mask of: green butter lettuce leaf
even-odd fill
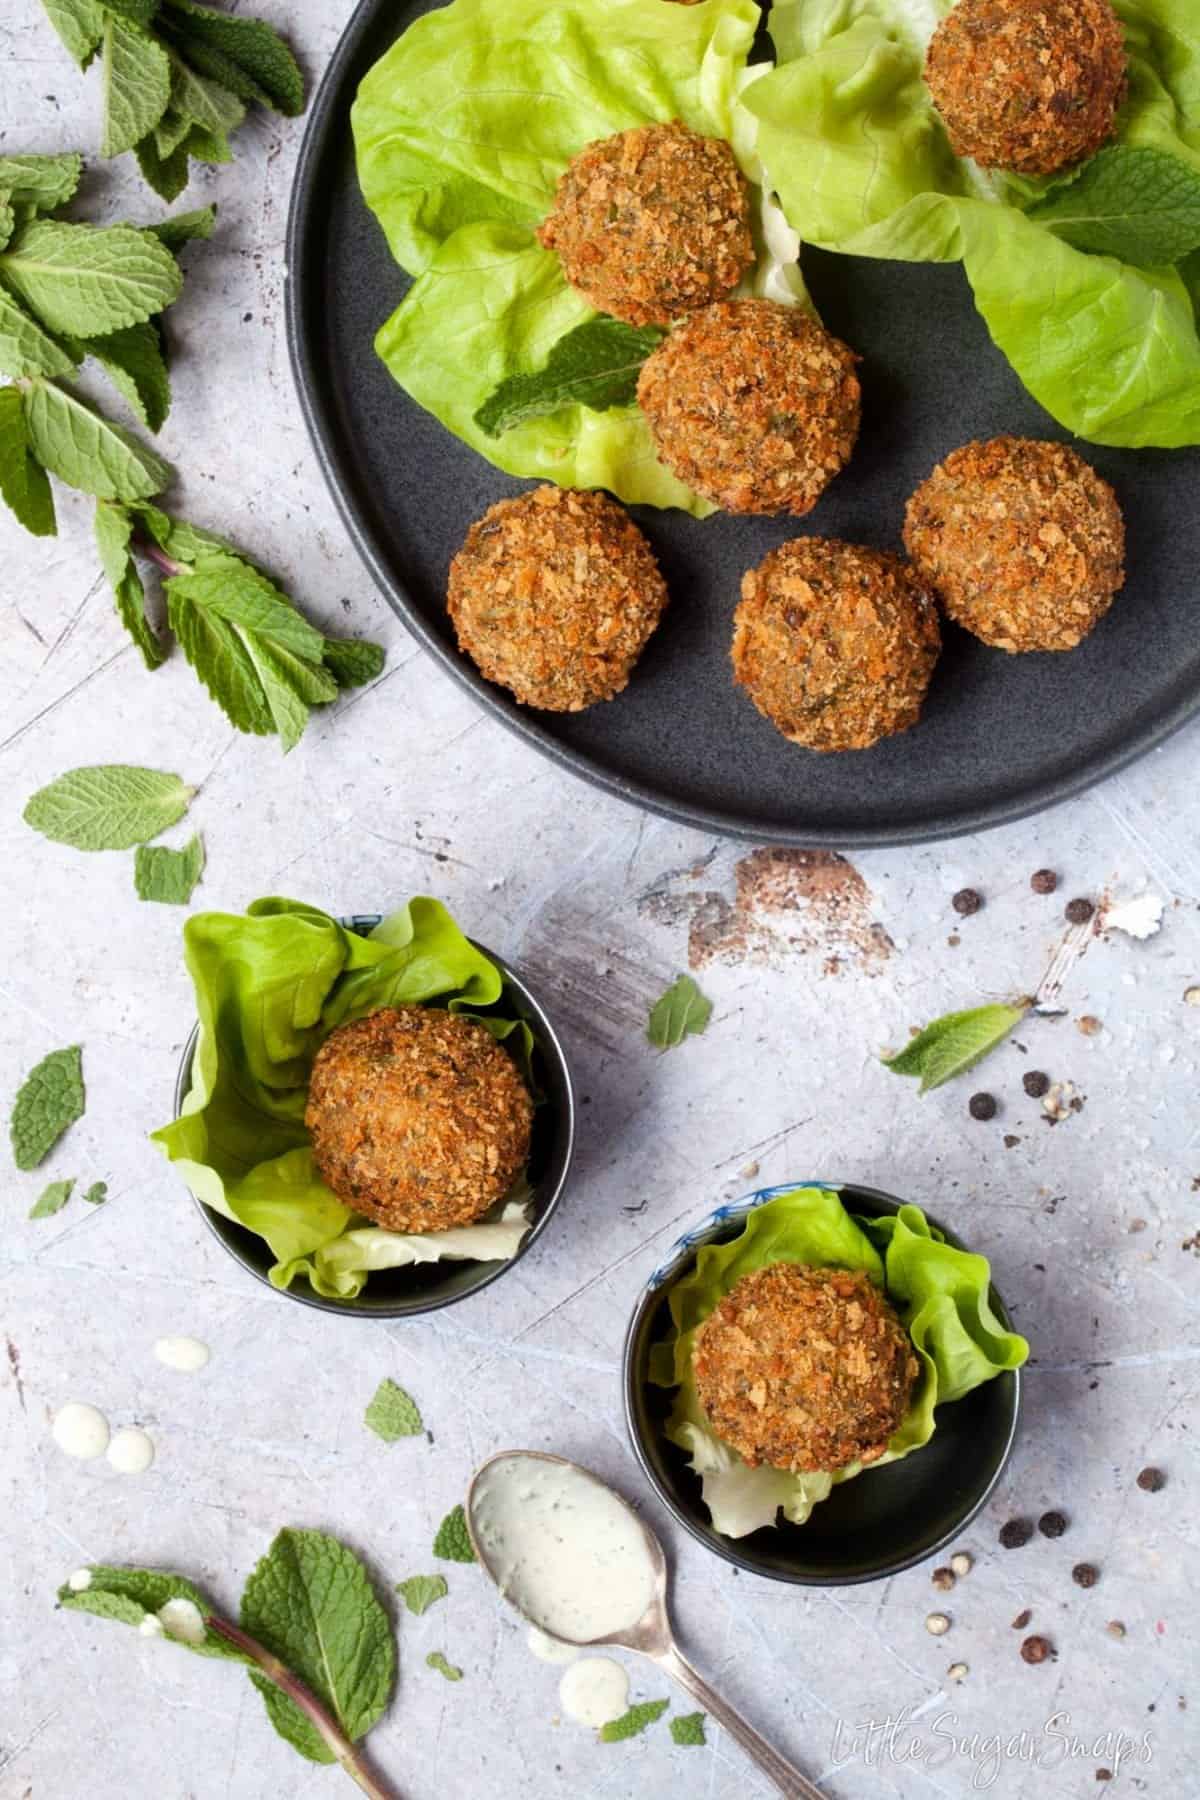
[[[689,1453],[716,1529],[733,1538],[774,1523],[781,1508],[785,1518],[801,1525],[834,1485],[864,1472],[861,1463],[836,1472],[789,1473],[763,1465],[753,1469],[714,1433],[699,1399],[691,1368],[697,1329],[743,1275],[780,1261],[864,1270],[885,1291],[908,1329],[922,1367],[913,1401],[881,1462],[897,1460],[928,1442],[936,1426],[935,1409],[1027,1359],[1026,1340],[1004,1329],[989,1304],[990,1269],[985,1258],[950,1247],[934,1234],[921,1210],[913,1205],[874,1221],[849,1215],[836,1190],[809,1187],[781,1194],[748,1213],[742,1232],[728,1243],[701,1247],[692,1270],[675,1283],[668,1298],[674,1330],[652,1353],[650,1380],[678,1390],[666,1435]]]
[[[332,1029],[386,1006],[432,1003],[479,1018],[501,1039],[512,1038],[512,1051],[528,1076],[532,1039],[525,1024],[504,1014],[505,985],[499,969],[468,941],[440,902],[417,896],[363,938],[316,908],[285,899],[260,899],[243,915],[197,913],[184,926],[185,956],[195,989],[200,1032],[183,1116],[153,1134],[198,1199],[263,1236],[276,1259],[270,1279],[283,1288],[302,1275],[322,1294],[350,1300],[359,1293],[370,1271],[448,1256],[498,1261],[514,1254],[527,1228],[524,1188],[519,1185],[498,1217],[455,1231],[417,1236],[388,1232],[351,1213],[322,1182],[315,1168],[303,1118],[313,1058]]]
[[[1063,184],[982,170],[954,156],[922,77],[927,42],[950,0],[777,0],[770,19],[779,65],[746,91],[743,104],[758,121],[758,150],[791,227],[806,241],[849,254],[912,261],[961,261],[991,335],[1029,391],[1058,421],[1088,441],[1117,446],[1179,447],[1200,442],[1200,340],[1188,292],[1171,268],[1145,268],[1076,247],[1054,228],[1053,217],[1032,218]],[[1116,0],[1130,51],[1130,92],[1119,119],[1118,146],[1156,150],[1200,170],[1200,39],[1189,0]]]
[[[352,111],[360,184],[399,264],[416,278],[408,296],[379,333],[375,347],[402,388],[458,436],[508,473],[583,487],[605,487],[627,502],[682,507],[702,516],[711,510],[658,463],[645,419],[634,405],[594,413],[579,402],[491,437],[475,417],[502,384],[544,369],[558,340],[598,315],[563,279],[557,256],[541,248],[534,234],[552,203],[557,180],[573,157],[591,141],[649,122],[681,119],[697,131],[730,139],[750,180],[758,175],[753,126],[739,99],[760,14],[754,0],[709,0],[698,6],[647,4],[645,0],[573,0],[550,8],[540,0],[456,0],[418,20],[366,76]],[[796,241],[772,218],[763,229],[763,256],[755,286],[774,281],[781,298],[802,298],[798,279],[780,275],[775,259],[795,263]]]

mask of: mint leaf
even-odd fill
[[[84,851],[125,850],[153,839],[182,818],[195,792],[175,775],[128,765],[98,765],[71,770],[34,794],[22,814],[26,823],[49,839]]]
[[[106,1182],[99,1181],[90,1185],[82,1197],[85,1203],[93,1205],[100,1205],[106,1202],[108,1195],[108,1187]]]
[[[712,1005],[690,975],[681,975],[663,994],[650,1010],[646,1036],[652,1045],[663,1050],[679,1045],[686,1036],[702,1034],[711,1019]]]
[[[1116,145],[1099,150],[1070,182],[1053,188],[1029,210],[1028,215],[1079,250],[1104,255],[1144,268],[1172,265],[1200,246],[1200,170],[1163,150],[1141,146]]]
[[[74,373],[76,363],[61,345],[44,332],[14,299],[0,288],[0,373],[18,379],[42,376],[53,377]]]
[[[395,1651],[390,1624],[361,1562],[339,1541],[318,1531],[283,1529],[247,1581],[241,1604],[241,1625],[284,1662],[323,1701],[352,1740],[361,1737],[380,1716],[388,1702],[395,1671]],[[310,1723],[286,1697],[255,1674],[272,1722],[284,1737],[312,1761],[329,1762],[333,1756]]]
[[[140,900],[165,904],[187,905],[202,875],[205,862],[204,846],[198,836],[194,836],[181,851],[159,846],[138,846],[135,856],[135,887]]]
[[[222,137],[236,129],[245,118],[245,108],[241,100],[226,88],[191,68],[174,52],[171,57],[171,106],[173,114],[188,121],[189,125]]]
[[[100,43],[104,31],[105,14],[98,0],[43,0],[44,9],[65,47],[81,68],[86,68]]]
[[[411,1396],[390,1378],[384,1378],[380,1383],[364,1414],[364,1424],[385,1442],[390,1443],[409,1437],[422,1435],[424,1428],[420,1412]]]
[[[168,106],[172,89],[172,73],[168,56],[160,44],[140,26],[114,15],[110,8],[102,43],[104,109],[101,154],[111,158],[130,150],[156,125]]]
[[[145,228],[152,233],[175,255],[190,242],[211,239],[217,217],[217,208],[214,203],[199,209],[180,213]]]
[[[1001,1043],[1019,1025],[1027,1010],[1025,1006],[986,1005],[982,1007],[948,1014],[930,1023],[896,1056],[882,1059],[886,1067],[896,1074],[920,1078],[920,1093],[924,1094],[973,1067]]]
[[[0,251],[4,248],[10,240],[16,225],[16,215],[7,195],[0,189]]]
[[[44,1190],[27,1215],[31,1220],[54,1215],[62,1209],[69,1199],[75,1184],[72,1178],[51,1183]]]
[[[598,1735],[601,1742],[609,1743],[623,1741],[639,1735],[660,1717],[667,1709],[670,1703],[669,1698],[632,1705],[623,1715],[601,1727]]]
[[[68,340],[70,348],[81,359],[89,356],[98,362],[145,426],[156,432],[162,427],[170,407],[170,382],[158,332],[152,322],[141,322],[97,338]]]
[[[40,219],[24,227],[0,257],[0,273],[48,330],[83,337],[95,337],[154,316],[175,301],[182,289],[182,275],[172,254],[151,234],[123,224],[104,228]]]
[[[144,586],[132,553],[133,520],[126,509],[100,501],[95,512],[95,534],[103,569],[113,591],[118,615],[140,650],[147,669],[153,670],[163,663],[165,653],[146,616]]]
[[[90,1567],[90,1585],[80,1591],[65,1583],[57,1592],[59,1606],[138,1627],[150,1615],[157,1615],[170,1601],[189,1601],[205,1620],[214,1610],[205,1595],[192,1582],[179,1575],[163,1571],[98,1565]],[[194,1643],[190,1637],[165,1632],[175,1642],[201,1655],[242,1662],[246,1660],[242,1653],[206,1627],[202,1638]]]
[[[341,690],[362,685],[374,679],[382,672],[386,659],[384,649],[375,643],[363,640],[343,640],[326,638],[324,646],[323,664]]]
[[[159,20],[159,29],[183,49],[189,61],[247,100],[259,100],[287,116],[297,116],[304,110],[304,79],[288,47],[267,24],[259,20],[219,12],[186,0],[169,0]],[[239,76],[244,86],[235,85]]]
[[[434,1651],[429,1653],[425,1659],[427,1666],[443,1675],[445,1679],[451,1682],[459,1682],[463,1676],[462,1669],[449,1663],[442,1651]]]
[[[83,159],[77,152],[54,154],[13,154],[0,156],[0,187],[15,207],[28,209],[36,213],[51,213],[65,205],[77,190],[83,167]]]
[[[640,368],[665,335],[658,327],[636,328],[603,315],[575,327],[555,344],[542,371],[511,376],[501,383],[474,415],[475,424],[493,438],[533,419],[548,416],[577,403],[597,412],[635,403]]]
[[[152,138],[148,137],[135,146],[135,155],[142,175],[153,190],[166,202],[171,203],[187,188],[189,177],[189,152],[185,142],[166,153],[160,152]]]
[[[420,1617],[434,1604],[448,1594],[447,1580],[440,1575],[418,1575],[396,1584],[396,1590],[402,1597],[409,1613]]]
[[[704,1727],[706,1714],[697,1711],[692,1713],[673,1717],[669,1722],[670,1733],[675,1744],[682,1746],[704,1746],[707,1742]]]
[[[161,0],[102,0],[106,11],[140,26],[147,26],[153,21],[159,9]]]
[[[26,530],[37,536],[55,535],[56,523],[52,494],[44,470],[30,453],[21,395],[15,387],[0,388],[0,495]]]
[[[467,1528],[464,1510],[461,1504],[454,1507],[439,1527],[433,1543],[433,1554],[440,1559],[463,1563],[473,1563],[477,1561]]]
[[[38,1166],[70,1126],[84,1114],[85,1094],[82,1072],[82,1052],[80,1046],[72,1046],[48,1054],[32,1069],[17,1093],[10,1120],[10,1138],[15,1165],[19,1170],[28,1171]]]
[[[127,432],[87,406],[81,399],[52,383],[39,381],[24,391],[24,412],[30,445],[38,461],[67,484],[100,499],[131,501],[150,497],[170,483],[171,466]]]

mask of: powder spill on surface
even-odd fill
[[[762,848],[740,859],[735,866],[733,898],[716,890],[687,891],[688,873],[645,891],[638,905],[642,915],[662,925],[688,924],[688,964],[696,970],[714,962],[776,966],[792,955],[821,956],[824,974],[836,975],[850,966],[877,975],[897,948],[883,925],[874,916],[874,896],[856,867],[838,852]]]
[[[1153,893],[1143,893],[1127,900],[1111,904],[1102,911],[1099,928],[1104,931],[1119,931],[1137,940],[1145,940],[1157,934],[1163,923],[1164,901]]]
[[[68,1455],[81,1460],[92,1460],[104,1454],[109,1444],[110,1434],[108,1421],[99,1409],[87,1403],[69,1402],[58,1410],[54,1417],[52,1432],[55,1443]]]
[[[629,1697],[629,1678],[624,1668],[613,1659],[605,1657],[585,1657],[574,1663],[565,1671],[559,1686],[559,1697],[564,1713],[578,1724],[597,1729],[620,1717],[627,1710]]]

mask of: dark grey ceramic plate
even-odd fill
[[[950,627],[922,725],[867,752],[824,758],[787,744],[732,685],[727,651],[741,575],[772,547],[803,530],[897,548],[906,498],[942,456],[966,440],[1005,432],[1059,438],[1065,435],[1024,391],[989,338],[959,267],[911,266],[804,253],[804,269],[825,323],[862,353],[865,408],[860,446],[851,466],[804,524],[719,517],[700,524],[683,515],[637,510],[670,582],[673,604],[623,696],[574,716],[521,710],[457,652],[443,606],[448,566],[470,523],[494,501],[523,487],[481,460],[402,394],[374,353],[371,341],[408,286],[358,193],[348,115],[359,80],[429,0],[361,0],[314,103],[297,174],[288,233],[288,332],[296,378],[316,453],[349,532],[379,587],[418,639],[501,720],[560,764],[626,799],[706,829],[768,841],[848,846],[925,840],[1009,821],[1073,794],[1152,747],[1200,707],[1200,508],[1195,504],[1200,452],[1086,452],[1118,491],[1129,522],[1130,582],[1107,619],[1076,653],[1008,658]]]
[[[566,1185],[574,1148],[575,1100],[568,1065],[560,1042],[543,1008],[511,966],[485,945],[475,945],[500,968],[506,983],[506,1007],[527,1020],[537,1040],[536,1072],[545,1098],[535,1111],[528,1175],[533,1192],[530,1227],[514,1257],[500,1262],[448,1261],[373,1272],[356,1300],[341,1300],[320,1295],[303,1278],[284,1291],[271,1285],[268,1272],[275,1260],[263,1238],[196,1199],[195,1203],[211,1232],[242,1267],[280,1296],[324,1311],[360,1317],[394,1319],[436,1311],[485,1288],[516,1264],[544,1232]],[[192,1063],[200,1026],[195,1027],[185,1046],[176,1082],[175,1112],[178,1117],[191,1085]],[[344,919],[345,926],[365,934],[379,923],[379,914]]]
[[[689,1269],[701,1244],[726,1241],[740,1232],[748,1209],[799,1186],[837,1187],[848,1209],[870,1217],[897,1211],[903,1202],[874,1189],[824,1181],[798,1181],[763,1190],[723,1207],[680,1240],[641,1296],[627,1334],[624,1356],[625,1415],[635,1451],[647,1477],[679,1523],[707,1547],[734,1565],[765,1577],[801,1585],[838,1586],[884,1578],[930,1557],[960,1535],[989,1498],[1011,1453],[1019,1414],[1020,1382],[1017,1371],[1006,1372],[956,1402],[937,1408],[935,1433],[928,1444],[904,1458],[837,1486],[803,1526],[786,1523],[733,1539],[716,1532],[685,1453],[664,1435],[674,1393],[648,1383],[649,1350],[671,1329],[668,1299],[671,1284]],[[1011,1322],[993,1286],[989,1301],[1004,1327]],[[966,1248],[954,1234],[927,1215],[954,1247]]]

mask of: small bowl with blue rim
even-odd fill
[[[795,1181],[754,1192],[722,1206],[679,1239],[639,1296],[626,1336],[623,1360],[624,1404],[629,1435],[642,1471],[677,1522],[695,1539],[731,1565],[769,1579],[805,1586],[841,1586],[886,1578],[927,1559],[962,1537],[997,1485],[1012,1450],[1018,1426],[1021,1384],[1018,1370],[1006,1370],[958,1400],[937,1406],[934,1436],[922,1448],[837,1485],[802,1526],[783,1520],[734,1539],[715,1529],[687,1453],[665,1435],[676,1391],[650,1381],[651,1352],[673,1329],[668,1300],[673,1285],[691,1269],[702,1246],[726,1243],[740,1234],[748,1214],[766,1202],[803,1187],[837,1192],[848,1212],[866,1217],[897,1213],[906,1202],[872,1187],[824,1179]],[[993,1284],[987,1297],[1004,1329],[1011,1329],[1008,1311]],[[968,1249],[952,1231],[927,1213],[928,1224],[954,1248]]]
[[[564,1049],[542,1004],[515,969],[495,951],[472,939],[473,946],[494,963],[504,980],[503,1010],[526,1020],[535,1039],[535,1071],[542,1098],[535,1110],[527,1175],[530,1190],[529,1227],[513,1257],[499,1261],[448,1260],[373,1271],[356,1299],[340,1299],[317,1293],[302,1276],[284,1290],[270,1283],[273,1254],[264,1238],[193,1197],[205,1223],[227,1252],[245,1269],[277,1295],[321,1311],[366,1318],[395,1319],[433,1312],[483,1290],[513,1268],[543,1235],[565,1189],[573,1156],[576,1122],[574,1089]],[[185,1044],[175,1088],[175,1115],[180,1116],[191,1087],[193,1061],[200,1029],[197,1024]],[[381,913],[346,916],[340,921],[346,929],[367,937],[382,921]]]

